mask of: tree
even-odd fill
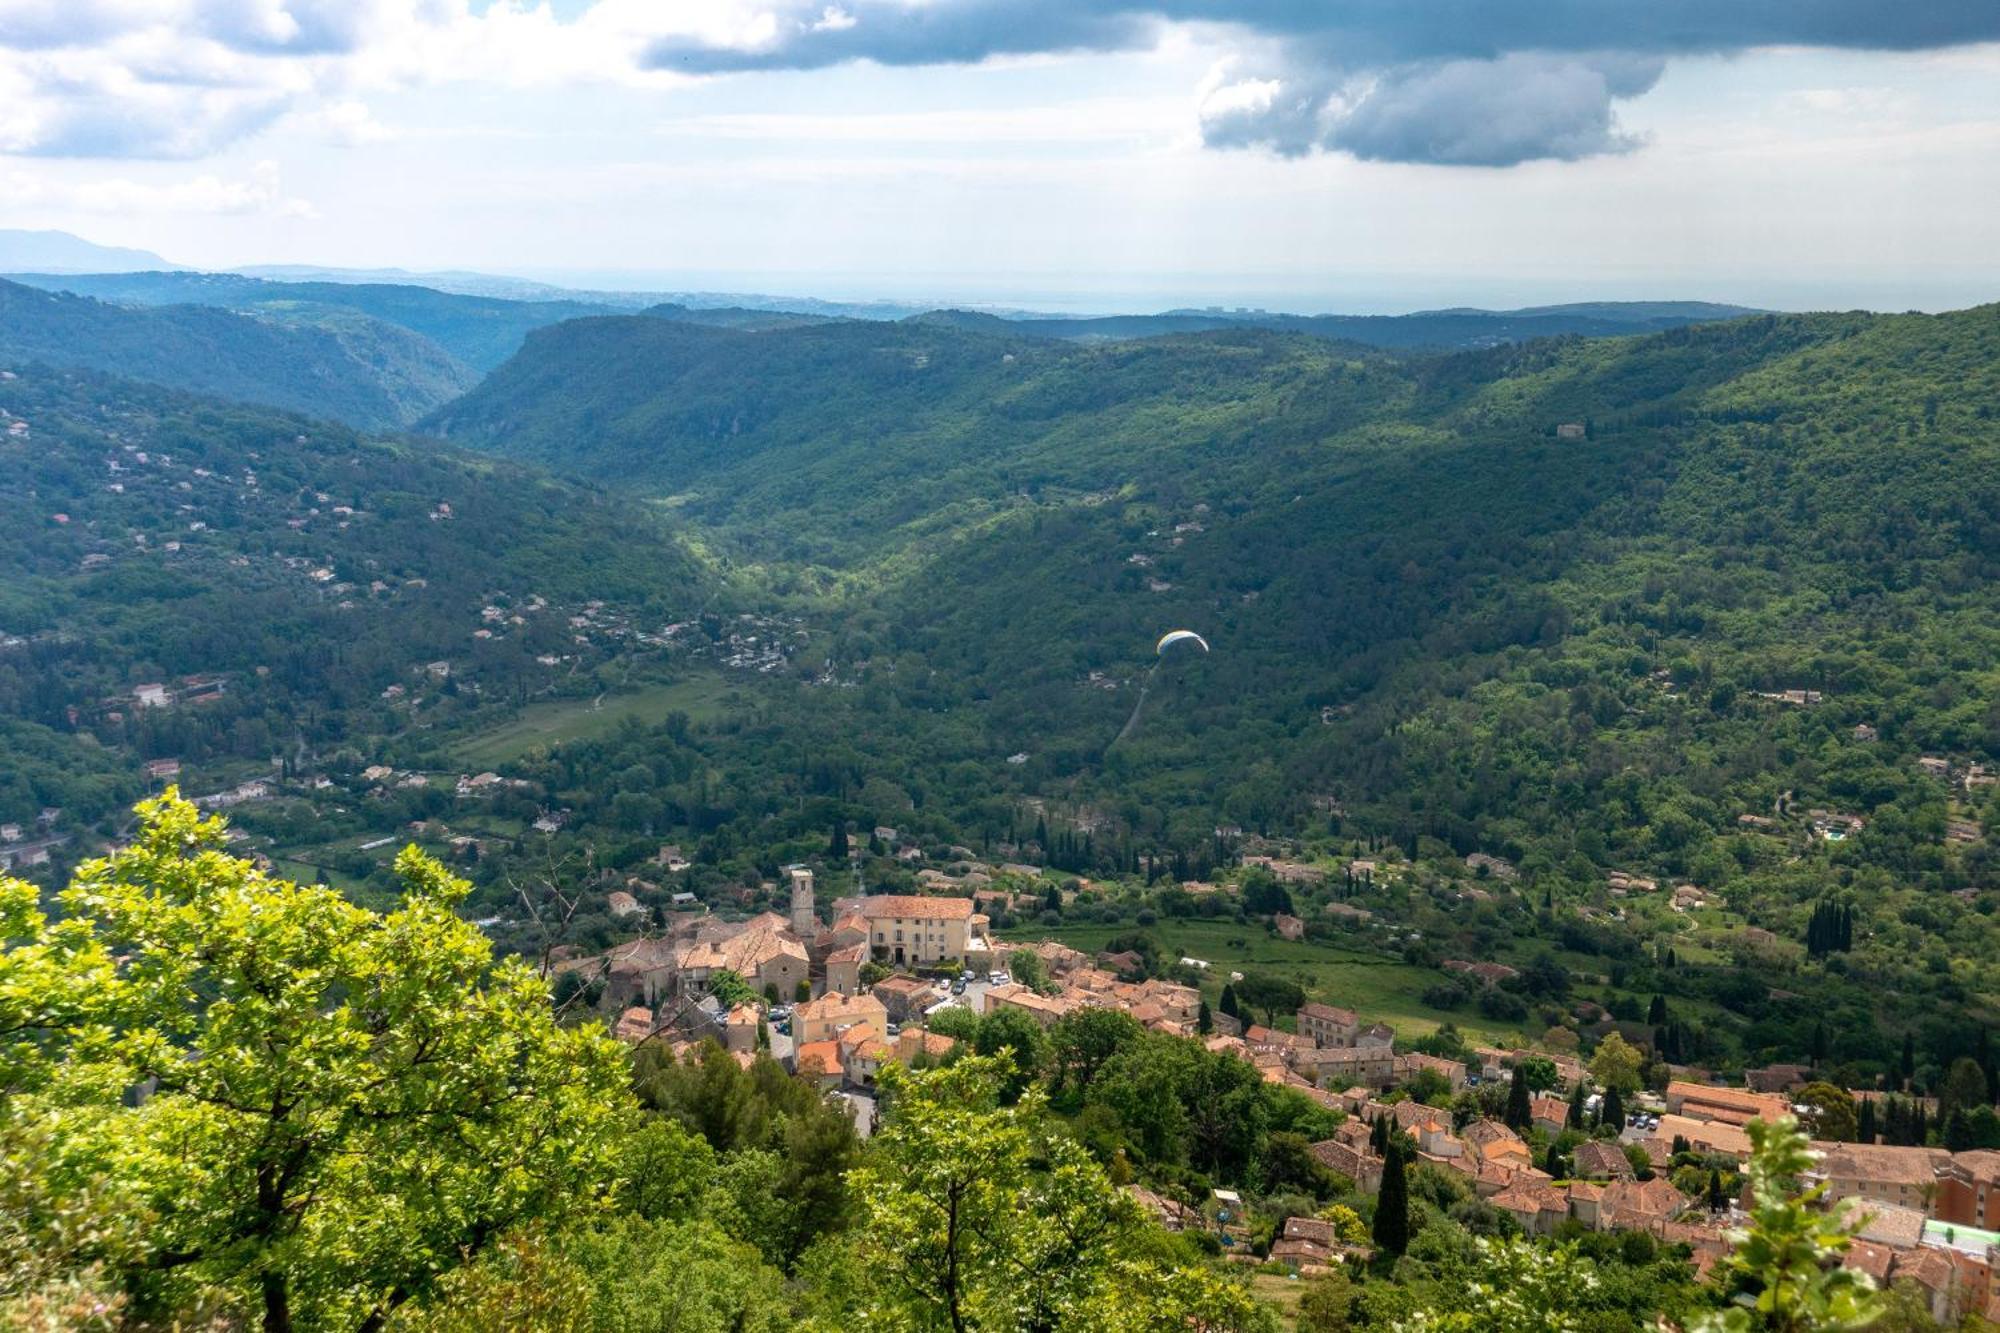
[[[1708,1174],[1706,1196],[1707,1206],[1711,1212],[1723,1212],[1728,1206],[1728,1195],[1724,1187],[1719,1169],[1711,1168]]]
[[[1047,985],[1048,979],[1045,965],[1041,957],[1029,948],[1017,948],[1008,954],[1009,973],[1015,981],[1033,990],[1040,991]]]
[[[403,903],[383,915],[355,906],[330,889],[277,880],[225,852],[225,827],[172,794],[139,806],[140,830],[132,847],[84,867],[64,896],[69,961],[116,1025],[63,1052],[47,1070],[51,1091],[69,1102],[60,1154],[113,1182],[143,1224],[117,1266],[139,1309],[168,1310],[198,1283],[224,1287],[257,1305],[267,1333],[305,1326],[369,1330],[518,1224],[605,1196],[614,1180],[610,1133],[628,1105],[624,1053],[598,1026],[557,1027],[544,981],[518,960],[494,965],[487,940],[454,911],[470,887],[412,848],[396,859]],[[98,946],[125,959],[114,977],[93,968]],[[151,1080],[152,1094],[128,1107],[122,1090]]]
[[[1519,1131],[1527,1130],[1533,1123],[1531,1096],[1525,1071],[1518,1063],[1512,1072],[1504,1121],[1509,1127]]]
[[[1438,1283],[1427,1293],[1428,1305],[1397,1325],[1399,1333],[1562,1333],[1598,1326],[1584,1321],[1593,1314],[1601,1280],[1594,1266],[1580,1257],[1574,1244],[1542,1246],[1526,1240],[1473,1239],[1471,1260],[1453,1281]]]
[[[1400,1145],[1391,1140],[1386,1151],[1381,1184],[1378,1192],[1371,1233],[1376,1245],[1387,1254],[1400,1255],[1408,1248],[1410,1234],[1409,1199],[1405,1165]]]
[[[974,1041],[975,1051],[982,1056],[996,1056],[1004,1051],[1010,1053],[1006,1065],[1008,1072],[1002,1083],[999,1094],[1002,1101],[1011,1104],[1021,1096],[1042,1069],[1048,1049],[1048,1037],[1035,1018],[1019,1007],[1007,1004],[981,1017]]]
[[[1240,1021],[1240,1014],[1239,1003],[1233,984],[1225,983],[1218,1001],[1218,1009],[1223,1014]]]
[[[1748,1169],[1751,1201],[1750,1225],[1725,1264],[1733,1294],[1730,1308],[1694,1321],[1692,1333],[1842,1333],[1867,1327],[1881,1311],[1881,1301],[1868,1275],[1839,1265],[1861,1223],[1857,1210],[1817,1208],[1825,1183],[1801,1190],[1801,1180],[1814,1163],[1807,1138],[1789,1116],[1772,1123],[1755,1119],[1746,1126],[1752,1146]]]
[[[1092,1006],[1079,1009],[1061,1018],[1049,1031],[1050,1056],[1057,1090],[1081,1094],[1088,1089],[1105,1063],[1138,1040],[1144,1029],[1124,1011]]]
[[[1235,984],[1237,1001],[1251,1008],[1264,1010],[1267,1023],[1274,1020],[1277,1013],[1294,1011],[1305,1003],[1305,993],[1298,984],[1287,979],[1269,973],[1247,973],[1243,981]]]
[[[1987,1105],[1986,1095],[1987,1083],[1985,1075],[1975,1060],[1968,1057],[1961,1057],[1953,1061],[1938,1092],[1938,1114],[1941,1119],[1948,1119],[1953,1110],[1969,1112],[1976,1107]]]
[[[849,839],[846,820],[835,820],[829,841],[828,854],[829,859],[837,863],[845,863],[849,853]]]
[[[1652,998],[1649,1008],[1647,1019],[1648,1024],[1655,1027],[1662,1026],[1668,1022],[1668,1009],[1664,995],[1656,993]]]
[[[743,1004],[754,1003],[758,998],[758,992],[736,971],[719,967],[709,974],[709,989],[719,1003],[727,1010]]]
[[[1855,1098],[1843,1089],[1823,1081],[1815,1081],[1800,1088],[1793,1101],[1810,1109],[1808,1122],[1816,1137],[1824,1140],[1851,1142],[1857,1138],[1859,1127]]]
[[[1213,1013],[1207,1001],[1204,999],[1199,1002],[1197,1016],[1197,1031],[1199,1035],[1206,1036],[1214,1031]]]
[[[1599,1126],[1622,1131],[1626,1122],[1623,1100],[1616,1087],[1608,1087],[1602,1096],[1599,1115]]]
[[[1240,1288],[1207,1289],[1194,1272],[1126,1262],[1142,1225],[1133,1202],[1114,1186],[1075,1138],[1053,1126],[1039,1090],[1031,1090],[1013,1107],[1000,1107],[996,1093],[1009,1072],[1002,1061],[976,1055],[928,1072],[884,1068],[885,1101],[892,1109],[867,1164],[852,1173],[860,1211],[856,1242],[876,1278],[866,1289],[862,1326],[927,1329],[1106,1327],[1252,1327]],[[1115,1313],[1136,1303],[1150,1314],[1177,1292],[1167,1325]]]
[[[1569,1101],[1565,1124],[1567,1129],[1581,1131],[1588,1129],[1584,1083],[1580,1080],[1573,1089]]]
[[[1611,1031],[1600,1043],[1590,1062],[1590,1074],[1594,1081],[1607,1090],[1629,1095],[1641,1087],[1642,1052],[1629,1044],[1617,1031]]]
[[[1514,1067],[1524,1076],[1530,1092],[1545,1092],[1554,1088],[1559,1080],[1559,1072],[1554,1061],[1546,1056],[1524,1055],[1517,1058]]]

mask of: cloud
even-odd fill
[[[6,180],[8,196],[18,205],[111,216],[150,217],[162,214],[302,218],[318,216],[310,202],[285,193],[275,162],[257,162],[248,179],[224,179],[208,173],[179,181],[145,182],[122,178],[97,179],[81,182],[45,182],[27,173],[16,173]]]
[[[1232,54],[1198,92],[1203,139],[1212,147],[1264,149],[1287,157],[1330,151],[1381,161],[1487,166],[1628,152],[1640,142],[1618,125],[1618,105],[1650,89],[1671,60],[1772,46],[1941,51],[2000,38],[2000,5],[1990,0],[1524,0],[587,0],[580,9],[543,0],[0,0],[0,153],[125,158],[200,158],[290,115],[344,142],[366,142],[390,132],[354,108],[373,90],[461,82],[508,88],[605,84],[663,88],[684,79],[867,62],[888,66],[967,64],[997,58],[1151,50],[1171,33],[1192,34]]]
[[[672,34],[655,42],[645,58],[656,67],[697,74],[810,69],[863,60],[889,65],[968,63],[1008,55],[1146,49],[1170,26],[1194,27],[1238,46],[1244,54],[1199,91],[1204,140],[1213,147],[1264,148],[1288,157],[1333,150],[1372,160],[1499,167],[1537,159],[1567,160],[1629,151],[1640,142],[1617,125],[1616,104],[1650,90],[1672,57],[1731,53],[1769,45],[1906,50],[1937,49],[2000,38],[2000,5],[1928,0],[1885,6],[1877,0],[850,0],[831,8],[817,0],[773,0],[741,24],[748,36],[727,42]]]

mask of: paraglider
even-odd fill
[[[1197,632],[1186,629],[1174,629],[1165,634],[1156,642],[1156,660],[1145,676],[1137,702],[1127,722],[1112,743],[1113,748],[1137,730],[1154,677],[1162,666],[1172,657],[1178,658],[1198,649],[1204,655],[1212,651],[1209,642]]]
[[[1180,644],[1187,643],[1198,645],[1203,653],[1210,652],[1210,645],[1201,635],[1191,630],[1179,629],[1168,632],[1156,644],[1156,656],[1164,658],[1170,649]]]

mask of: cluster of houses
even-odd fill
[[[1638,1114],[1616,1139],[1591,1139],[1573,1150],[1566,1179],[1554,1179],[1538,1164],[1528,1139],[1499,1121],[1478,1118],[1455,1128],[1451,1112],[1410,1100],[1383,1100],[1379,1090],[1406,1081],[1419,1067],[1438,1071],[1455,1090],[1475,1079],[1504,1079],[1517,1054],[1479,1047],[1473,1064],[1425,1056],[1383,1054],[1365,1069],[1340,1052],[1368,1050],[1369,1033],[1346,1011],[1311,1004],[1299,1013],[1299,1034],[1246,1033],[1249,1052],[1270,1080],[1298,1086],[1350,1113],[1334,1137],[1312,1145],[1314,1158],[1369,1193],[1379,1188],[1385,1162],[1372,1146],[1376,1121],[1386,1118],[1415,1145],[1416,1161],[1461,1175],[1479,1198],[1513,1218],[1525,1233],[1547,1235],[1572,1222],[1593,1230],[1643,1231],[1665,1242],[1689,1245],[1697,1269],[1704,1272],[1730,1251],[1726,1227],[1742,1222],[1733,1210],[1713,1211],[1707,1198],[1684,1194],[1668,1176],[1678,1151],[1747,1162],[1752,1147],[1747,1124],[1798,1113],[1781,1088],[1804,1082],[1810,1071],[1790,1066],[1755,1072],[1747,1089],[1683,1080],[1670,1082],[1655,1114]],[[1833,1206],[1847,1200],[1863,1228],[1843,1261],[1882,1282],[1910,1280],[1923,1289],[1935,1318],[1950,1323],[1968,1313],[2000,1314],[2000,1157],[2000,1153],[1827,1141],[1813,1144],[1818,1156],[1812,1177]],[[1562,1095],[1538,1094],[1531,1099],[1533,1126],[1554,1139],[1567,1125],[1569,1102]],[[1319,1091],[1312,1078],[1328,1067],[1369,1076],[1337,1094]],[[1574,1088],[1585,1073],[1572,1059],[1539,1055],[1556,1065],[1559,1088]],[[1278,1257],[1310,1266],[1311,1246]],[[1348,1045],[1307,1046],[1308,1034]]]

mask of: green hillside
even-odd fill
[[[605,660],[646,658],[645,634],[707,601],[707,575],[670,530],[632,504],[443,448],[411,448],[367,440],[344,428],[255,407],[235,406],[90,374],[28,369],[0,379],[0,493],[13,520],[0,535],[0,711],[21,734],[4,741],[12,762],[0,787],[0,822],[53,805],[92,815],[125,798],[97,778],[114,766],[128,783],[140,757],[268,763],[274,755],[327,754],[502,704],[604,689],[593,673]],[[148,708],[132,694],[139,683],[164,684],[172,703]],[[76,762],[55,761],[62,736]],[[115,766],[93,756],[124,750]]]
[[[15,281],[47,290],[64,291],[128,305],[203,305],[256,313],[300,307],[344,310],[403,328],[436,344],[476,373],[491,370],[515,352],[529,331],[561,320],[609,312],[610,307],[576,300],[517,300],[451,293],[411,284],[320,281],[280,282],[235,274],[177,271],[103,274],[12,274]]]
[[[2000,960],[1986,915],[2000,898],[1994,788],[1967,777],[2000,761],[2000,432],[2000,307],[1939,316],[1763,316],[1627,339],[1574,339],[1415,359],[1253,329],[1091,347],[998,338],[932,323],[740,333],[607,320],[559,326],[435,421],[452,438],[658,493],[807,622],[808,641],[767,688],[755,719],[672,739],[655,730],[597,737],[530,771],[578,810],[578,829],[673,831],[729,857],[807,853],[832,821],[925,823],[972,846],[1014,847],[1046,823],[1050,861],[1095,876],[1130,875],[1144,853],[1212,865],[1218,825],[1301,840],[1330,857],[1387,848],[1448,891],[1476,851],[1520,867],[1519,896],[1477,911],[1373,900],[1424,932],[1410,959],[1562,950],[1566,965],[1681,1000],[1703,1017],[1682,1056],[1791,1058],[1821,1017],[1859,1069],[1887,1058],[1895,1030],[1934,1017],[1927,1050],[1955,1050],[1947,1012],[2000,1013]],[[1862,938],[1829,967],[1744,955],[1714,930],[1755,923],[1789,945],[1824,899],[1864,905]],[[1605,892],[1612,870],[1701,884],[1729,915],[1630,914]],[[665,752],[685,777],[615,807],[621,774]],[[1178,625],[1201,630],[1215,648],[1153,668],[1154,639]],[[1475,999],[1445,987],[1424,1000],[1430,1013]],[[1791,1001],[1771,1004],[1755,977],[1780,974]]]
[[[467,388],[476,377],[430,340],[407,329],[349,311],[295,305],[273,308],[258,318],[200,304],[131,308],[0,280],[0,361],[18,367],[32,362],[105,371],[185,390],[308,413],[368,430],[404,425]]]

